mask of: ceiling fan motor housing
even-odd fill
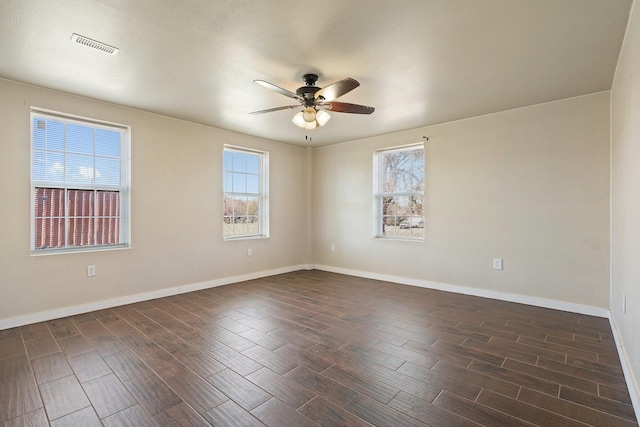
[[[316,86],[304,86],[302,87],[301,87],[296,90],[296,94],[305,100],[305,105],[307,101],[308,102],[315,101],[315,97],[314,96],[316,92],[320,90],[320,88]]]
[[[309,74],[304,74],[302,78],[303,78],[303,82],[308,86],[315,86],[316,83],[318,79],[318,75],[311,73],[307,73]]]
[[[296,92],[297,95],[304,99],[304,107],[315,106],[316,103],[315,94],[322,88],[315,86],[315,85],[319,77],[315,74],[303,74],[303,80],[306,85],[297,89]]]

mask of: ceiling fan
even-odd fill
[[[253,115],[288,109],[304,108],[294,116],[293,121],[296,125],[305,129],[313,129],[326,123],[331,116],[326,111],[357,114],[370,114],[374,112],[374,107],[334,101],[334,100],[360,86],[359,82],[352,78],[346,78],[322,88],[316,86],[318,75],[309,73],[303,75],[304,86],[297,89],[295,93],[263,80],[253,80],[257,84],[293,99],[297,100],[300,104],[279,107],[252,112]]]

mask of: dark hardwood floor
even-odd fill
[[[301,271],[0,331],[0,425],[9,426],[323,426],[617,426],[638,426],[609,325],[606,319],[317,271]]]

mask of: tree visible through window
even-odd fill
[[[376,154],[377,171],[376,189],[377,187],[376,200],[377,236],[384,237],[418,239],[424,239],[424,148],[423,144],[379,151]]]
[[[128,244],[128,175],[128,128],[92,122],[32,110],[32,165],[31,169],[32,195],[32,229],[31,250],[36,252],[70,250],[110,246],[124,246]]]
[[[238,148],[225,147],[223,163],[224,176],[223,223],[223,235],[225,239],[241,237],[268,237],[268,225],[267,214],[268,210],[266,194],[267,184],[268,154],[264,152],[251,151]]]

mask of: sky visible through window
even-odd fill
[[[256,154],[225,150],[224,154],[225,170],[224,191],[227,193],[242,193],[259,194],[259,183],[260,161],[259,155]]]

